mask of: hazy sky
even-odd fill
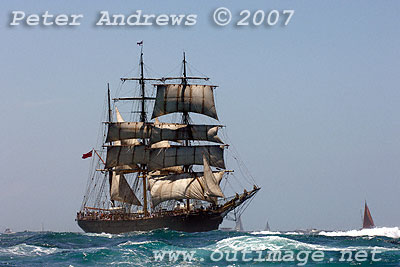
[[[95,145],[105,94],[106,83],[110,82],[112,90],[118,86],[119,78],[137,66],[138,52],[137,41],[144,40],[146,62],[156,73],[167,74],[179,66],[183,49],[187,52],[190,63],[220,86],[217,90],[217,107],[222,124],[227,125],[231,140],[262,189],[243,216],[245,229],[262,229],[268,219],[272,229],[287,230],[305,228],[336,229],[353,229],[361,227],[360,211],[366,198],[377,226],[399,226],[400,182],[400,74],[400,1],[349,1],[345,0],[249,1],[143,1],[20,1],[2,0],[0,4],[0,48],[1,125],[0,140],[1,144],[0,231],[7,227],[17,230],[39,230],[42,223],[47,230],[80,231],[73,218],[80,207],[85,189],[90,161],[81,159],[81,155]],[[129,15],[139,9],[148,14],[198,14],[197,24],[191,27],[154,26],[146,27],[94,27],[100,10],[107,10],[111,13]],[[212,21],[213,10],[225,6],[231,10],[237,22],[240,10],[294,9],[295,13],[288,26],[254,27],[215,26]],[[27,13],[85,14],[79,27],[10,27],[11,11],[21,10]]]

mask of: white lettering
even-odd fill
[[[11,13],[15,16],[13,16],[13,21],[9,24],[12,26],[13,26],[19,25],[19,21],[18,23],[16,22],[21,20],[24,19],[25,15],[25,12],[21,11],[14,11]]]

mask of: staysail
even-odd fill
[[[371,228],[375,227],[374,221],[373,220],[369,209],[366,202],[365,203],[364,214],[363,225],[363,229],[366,228]]]
[[[205,155],[203,155],[204,174],[205,184],[205,196],[208,197],[225,197],[219,185],[222,176],[217,178],[212,171]]]
[[[111,187],[110,194],[111,200],[119,201],[125,203],[142,206],[140,205],[142,205],[132,190],[125,178],[123,174],[116,174],[114,171],[113,174]]]
[[[157,85],[157,90],[156,99],[152,116],[152,119],[167,114],[177,112],[192,112],[202,114],[218,120],[214,101],[213,90],[216,86],[204,85],[194,85],[172,84]]]

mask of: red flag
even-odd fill
[[[92,151],[89,152],[82,155],[82,159],[86,159],[87,158],[92,157]]]
[[[139,42],[137,42],[138,47],[139,46],[142,46],[143,44],[143,40]]]

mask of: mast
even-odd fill
[[[108,120],[111,124],[112,120],[112,112],[111,105],[110,88],[109,83],[107,83],[108,102]],[[108,173],[109,178],[110,196],[111,199],[111,195],[112,179],[112,172],[110,169]],[[111,200],[111,204],[113,208],[114,206],[114,200]]]
[[[184,93],[187,86],[188,85],[186,67],[186,59],[185,52],[183,52],[183,73],[182,82],[183,86],[182,93],[182,98],[184,97]],[[187,112],[183,112],[182,117],[182,123],[188,125],[189,127],[189,113]],[[185,165],[184,164],[183,169],[185,173],[189,172],[190,168],[190,166],[189,165]],[[186,202],[187,209],[189,212],[190,208],[190,199],[187,199]],[[184,142],[183,146],[189,146],[189,140],[184,140]]]
[[[148,120],[147,119],[145,107],[146,96],[145,95],[145,88],[144,71],[143,50],[143,43],[141,46],[140,67],[140,79],[139,81],[141,89],[141,106],[140,121],[144,123]],[[146,216],[148,215],[147,204],[147,196],[146,175],[146,166],[141,166],[141,167],[144,171],[142,172],[143,196],[143,207],[144,215]],[[146,145],[146,139],[142,139],[143,144]]]
[[[182,85],[183,83],[182,98],[183,98],[184,93],[185,89],[188,84],[187,78],[186,65],[187,62],[186,61],[185,52],[183,52],[183,70]],[[183,112],[182,119],[183,124],[189,124],[189,113],[187,112]],[[188,146],[189,142],[188,140],[185,140],[185,146]]]

